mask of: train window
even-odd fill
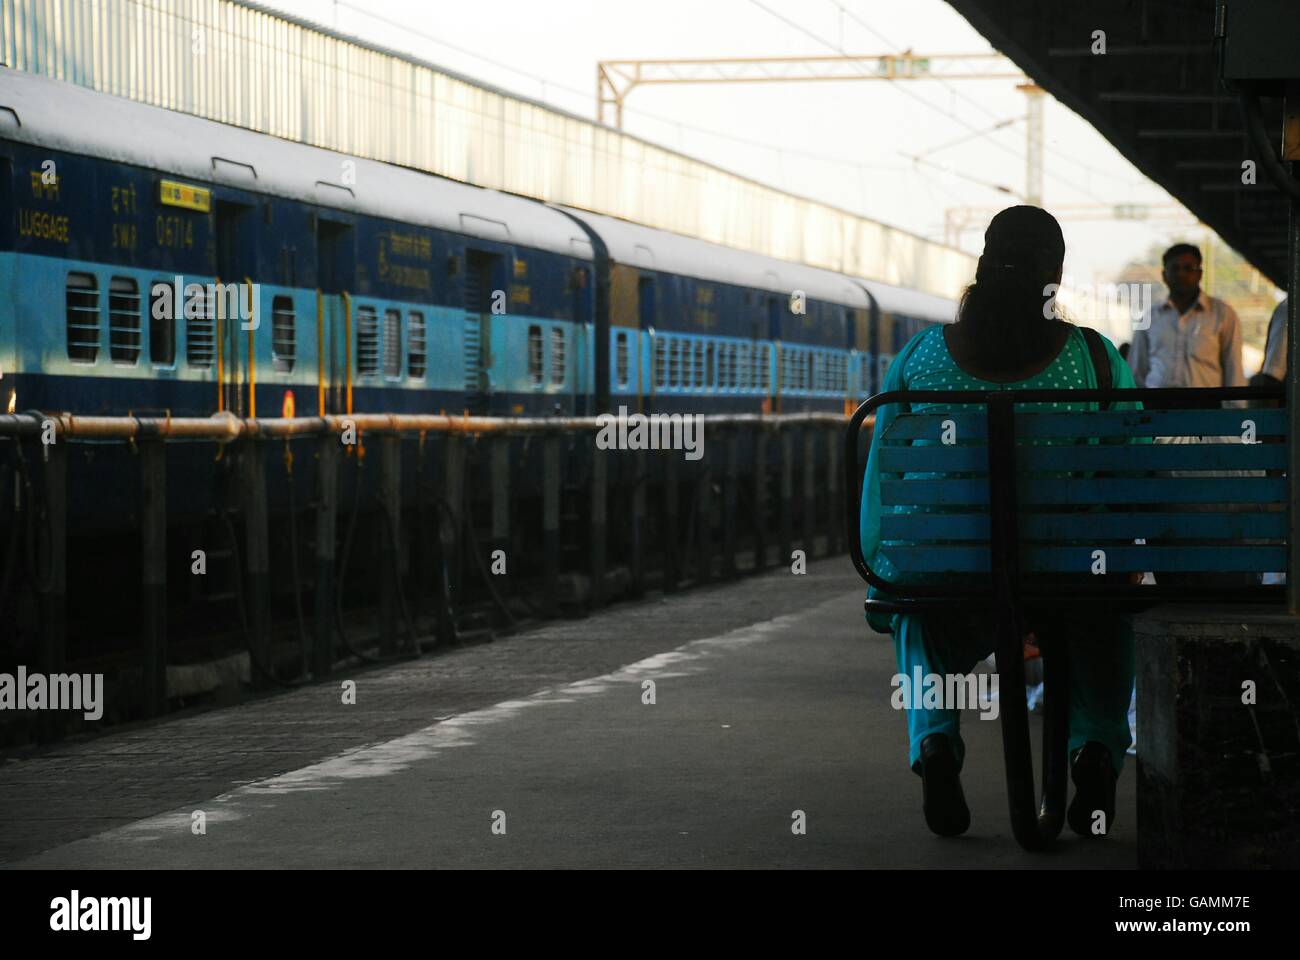
[[[379,360],[379,323],[375,308],[367,306],[357,307],[356,372],[358,376],[373,375],[378,372]]]
[[[132,278],[114,277],[110,280],[109,301],[109,335],[110,357],[113,362],[123,364],[135,364],[138,360],[141,348],[141,317],[138,285]]]
[[[402,370],[402,351],[401,315],[399,310],[390,309],[385,311],[384,320],[383,355],[383,371],[386,378],[400,378]]]
[[[163,366],[172,366],[175,361],[175,311],[171,303],[171,286],[165,280],[155,280],[151,287],[149,315],[149,347],[150,359],[153,364]]]
[[[541,327],[535,325],[528,328],[528,372],[530,384],[534,386],[540,386],[544,383],[543,358],[543,340]]]
[[[187,293],[183,296],[182,304],[174,304],[174,310],[178,313],[184,311],[186,322],[186,355],[188,364],[197,367],[210,367],[214,364],[216,343],[215,330],[215,292],[209,289],[198,304],[198,310],[193,314],[182,305],[189,302]]]
[[[296,360],[296,347],[295,314],[292,300],[289,296],[282,295],[272,298],[272,355],[273,369],[280,372],[291,372],[294,368]]]
[[[564,383],[566,378],[566,352],[565,333],[563,329],[554,326],[551,330],[550,383],[554,385],[560,385]]]
[[[619,332],[616,336],[616,344],[615,371],[617,384],[620,388],[629,386],[629,346],[627,333]]]
[[[877,388],[883,391],[883,386],[888,375],[889,370],[892,364],[893,355],[881,355],[877,357],[877,382],[880,386]]]
[[[425,319],[423,313],[412,310],[408,315],[408,376],[412,378],[424,378],[427,363],[426,356],[426,336]]]
[[[694,383],[696,387],[702,387],[706,385],[708,373],[704,341],[697,340],[694,345],[694,361],[695,365],[694,374]]]
[[[667,386],[668,342],[663,337],[655,337],[654,366],[654,382],[657,389]]]
[[[69,359],[75,362],[92,363],[97,359],[99,347],[99,317],[97,280],[92,274],[70,273],[67,278],[65,295],[67,352]]]
[[[751,363],[751,345],[747,343],[737,344],[736,357],[736,386],[744,391],[751,387]]]
[[[670,345],[670,358],[669,387],[677,388],[682,385],[682,341],[674,338]]]
[[[820,389],[819,376],[820,370],[815,368],[816,356],[810,351],[806,353],[804,365],[803,366],[803,389],[810,391],[816,389]]]

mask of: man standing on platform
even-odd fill
[[[1239,319],[1233,309],[1223,301],[1201,291],[1202,259],[1198,247],[1181,242],[1169,248],[1164,254],[1162,275],[1170,293],[1166,300],[1151,307],[1145,315],[1142,329],[1135,330],[1128,360],[1138,387],[1158,388],[1179,387],[1232,387],[1246,385],[1242,361],[1242,339]]]
[[[1225,302],[1201,292],[1202,258],[1198,247],[1181,242],[1169,248],[1163,256],[1163,277],[1170,295],[1161,303],[1152,305],[1143,318],[1143,328],[1135,330],[1128,360],[1138,388],[1212,388],[1245,386],[1240,323],[1235,311]],[[1231,587],[1259,584],[1260,575],[1256,573],[1193,574],[1156,571],[1156,582],[1165,585]],[[1156,442],[1198,442],[1195,437],[1159,437]],[[1209,476],[1243,476],[1244,472],[1226,471]],[[1228,438],[1202,437],[1199,442],[1223,442]],[[1244,407],[1245,401],[1231,401],[1225,406]],[[1144,400],[1144,408],[1159,406]]]
[[[1265,353],[1262,368],[1250,381],[1251,386],[1279,385],[1286,382],[1288,366],[1288,301],[1284,299],[1276,308],[1269,323]],[[1279,572],[1264,573],[1262,583],[1267,584],[1286,584],[1286,574]],[[1285,403],[1280,401],[1273,403],[1265,401],[1262,405],[1284,407]]]
[[[1285,298],[1277,306],[1269,321],[1265,353],[1262,368],[1253,380],[1251,385],[1277,384],[1285,382],[1287,369],[1287,324],[1288,302]]]

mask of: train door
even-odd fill
[[[0,256],[0,378],[17,372],[18,364],[18,348],[19,338],[16,331],[18,311],[17,291],[13,287],[13,257]],[[12,192],[12,164],[8,157],[0,156],[0,210],[14,210]],[[16,377],[12,377],[8,383],[0,382],[0,412],[13,412],[17,408]],[[13,249],[12,223],[0,222],[0,251]]]
[[[466,250],[466,266],[464,284],[464,310],[463,331],[464,353],[464,388],[466,409],[472,414],[481,414],[487,411],[490,388],[486,372],[491,368],[490,339],[493,298],[505,297],[501,255],[471,248]]]
[[[769,293],[766,298],[767,324],[767,333],[771,351],[775,358],[775,374],[771,383],[769,397],[765,402],[765,412],[776,413],[781,412],[781,395],[784,388],[783,377],[786,365],[781,354],[781,297]]]
[[[635,381],[637,396],[637,412],[644,413],[653,408],[653,404],[647,405],[645,392],[653,393],[656,377],[661,376],[652,368],[650,372],[648,392],[641,379],[642,361],[638,351],[644,341],[648,350],[657,351],[666,348],[654,346],[652,333],[655,329],[657,313],[656,286],[655,276],[642,273],[637,277],[637,325],[639,330],[645,332],[644,336],[628,337],[628,348],[631,353],[629,368]],[[666,383],[667,362],[665,358],[661,368]]]
[[[596,408],[596,364],[600,355],[595,338],[598,328],[593,318],[593,291],[588,267],[577,267],[570,274],[571,312],[575,340],[574,363],[575,375],[568,388],[574,398],[574,413],[578,415],[592,415],[599,412]]]
[[[353,284],[355,258],[353,254],[354,237],[351,224],[317,217],[316,225],[317,333],[318,414],[351,412],[351,372],[348,361],[352,322],[349,291]]]
[[[247,204],[218,200],[215,204],[216,250],[216,273],[222,288],[237,288],[238,303],[219,289],[210,308],[216,310],[219,409],[231,410],[240,418],[248,414],[243,387],[252,361],[250,340],[242,328],[240,310],[250,307],[251,290],[246,290],[241,286],[255,274],[255,229],[250,226],[252,206]]]

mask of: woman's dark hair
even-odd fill
[[[983,368],[1012,371],[1046,355],[1055,341],[1054,318],[1047,304],[1054,294],[1053,284],[1064,258],[1064,239],[1059,224],[1051,214],[1038,207],[1023,205],[1004,209],[993,218],[985,234],[985,249],[979,260],[975,281],[964,292],[958,312],[958,322],[970,325],[972,358]]]

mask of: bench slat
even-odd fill
[[[1107,572],[1219,572],[1282,571],[1286,569],[1287,548],[1282,546],[1140,546],[1104,546]],[[976,573],[989,571],[989,552],[986,546],[886,546],[881,551],[897,569],[904,573]],[[1021,550],[1022,572],[1089,574],[1094,563],[1093,548],[1082,546],[1029,546]]]
[[[1113,445],[1093,444],[1020,446],[1017,453],[1020,469],[1027,471],[1074,471],[1241,470],[1286,469],[1287,447],[1283,444],[1222,443],[1218,444],[1127,444]],[[987,446],[936,445],[916,446],[885,446],[880,448],[880,470],[890,473],[923,472],[980,473],[988,470]]]
[[[1020,536],[1026,540],[1063,540],[1092,539],[1203,540],[1284,539],[1289,535],[1287,517],[1284,511],[1241,513],[1180,511],[1176,512],[1110,512],[1022,514],[1019,521]],[[912,513],[908,514],[882,514],[881,519],[881,539],[916,541],[940,540],[953,541],[987,541],[991,529],[987,513]]]
[[[1130,437],[1179,436],[1242,436],[1244,420],[1254,421],[1256,436],[1285,435],[1287,428],[1286,411],[1279,409],[1218,409],[1212,410],[1105,411],[1086,413],[1024,413],[1017,416],[1016,428],[1018,437],[1035,438]]]
[[[1110,478],[1070,479],[1030,478],[1022,482],[1019,494],[1021,504],[1103,504],[1202,503],[1215,504],[1238,503],[1285,503],[1287,482],[1285,477],[1244,477],[1216,478],[1194,477],[1159,477],[1155,478]],[[884,505],[984,505],[988,503],[988,482],[986,478],[964,479],[888,479],[881,479],[881,498]]]
[[[1016,414],[1017,436],[1037,439],[1046,438],[1078,439],[1092,437],[1220,436],[1240,436],[1243,432],[1242,421],[1254,420],[1256,436],[1283,436],[1286,432],[1286,410],[1273,408],[1256,409],[1060,412],[1027,411]],[[956,439],[961,442],[987,439],[987,422],[983,404],[977,404],[958,412],[899,414],[883,435],[885,440],[941,439],[944,421],[953,420]]]

